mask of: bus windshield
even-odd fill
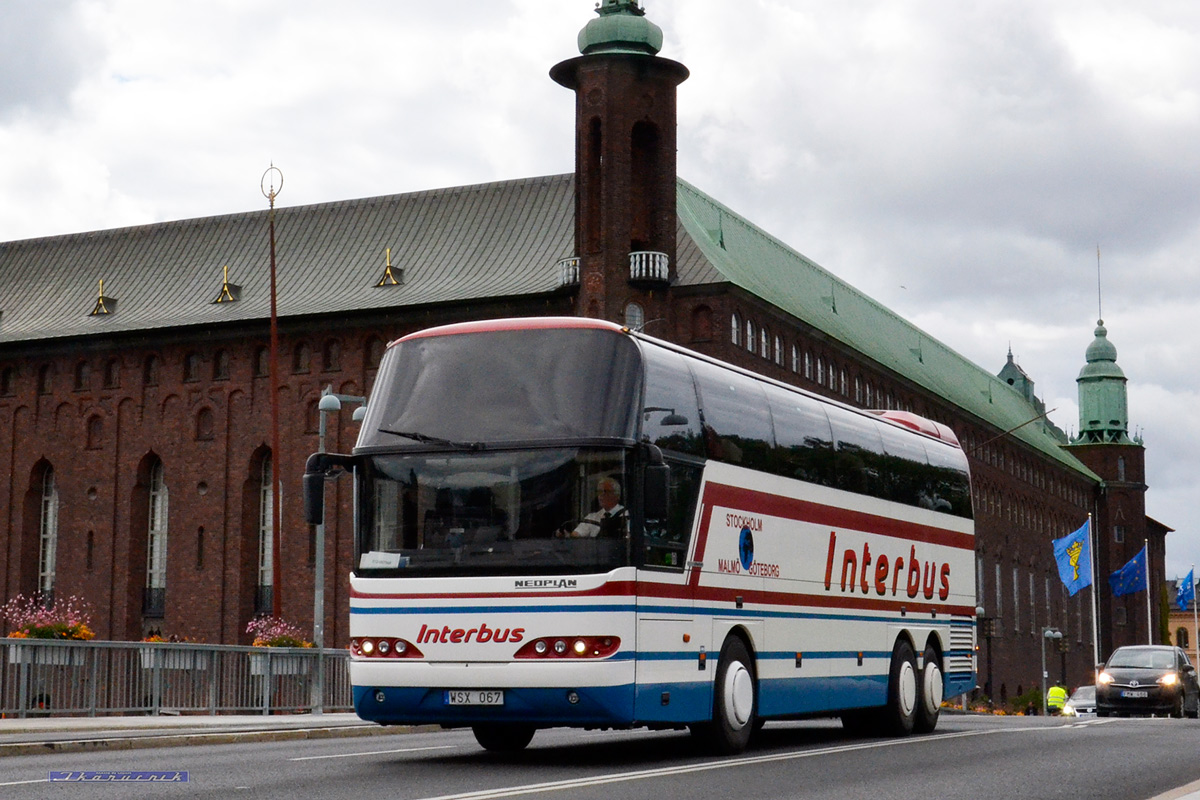
[[[604,572],[630,563],[629,528],[623,493],[627,484],[626,451],[613,448],[562,447],[484,452],[404,453],[372,456],[363,460],[360,491],[362,520],[355,573],[367,576],[445,576]]]

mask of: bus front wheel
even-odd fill
[[[536,730],[533,725],[513,724],[479,724],[472,727],[476,740],[484,749],[494,752],[516,752],[522,750],[531,742]]]
[[[727,639],[721,651],[714,686],[712,721],[693,727],[693,734],[699,736],[712,751],[722,754],[736,754],[745,750],[756,727],[756,691],[753,663],[745,644],[737,636]]]
[[[906,639],[899,639],[894,647],[889,671],[888,692],[888,703],[884,711],[884,725],[886,733],[895,736],[905,736],[913,731],[916,721],[919,700],[918,675],[915,656],[912,647]]]

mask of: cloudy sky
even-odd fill
[[[994,373],[1010,347],[1062,429],[1078,429],[1075,380],[1099,313],[1097,247],[1103,316],[1129,382],[1130,424],[1147,442],[1148,514],[1178,530],[1168,537],[1168,577],[1181,575],[1200,559],[1200,388],[1195,377],[1200,351],[1200,5],[1191,0],[927,0],[646,0],[648,14],[666,33],[663,55],[688,65],[692,77],[680,87],[679,169],[681,176]],[[546,76],[553,63],[576,55],[575,34],[593,15],[594,0],[338,0],[0,0],[0,241],[264,208],[259,179],[272,160],[285,173],[281,207],[573,171],[573,96]]]

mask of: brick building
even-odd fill
[[[244,625],[258,611],[270,609],[276,568],[284,616],[308,627],[312,622],[315,538],[302,519],[299,477],[306,457],[318,448],[319,393],[367,394],[386,341],[433,324],[510,315],[586,315],[613,320],[857,406],[911,410],[953,427],[970,456],[977,529],[977,598],[996,631],[981,651],[981,684],[990,659],[994,694],[1012,696],[1039,683],[1041,628],[1054,625],[1065,633],[1062,659],[1072,683],[1088,678],[1093,653],[1088,591],[1068,599],[1057,576],[1049,543],[1095,516],[1100,577],[1119,567],[1149,538],[1154,585],[1162,584],[1165,529],[1144,517],[1144,448],[1126,435],[1125,382],[1102,324],[1097,330],[1080,377],[1081,436],[1072,442],[1045,419],[1031,381],[1010,358],[998,376],[982,369],[675,175],[675,87],[688,76],[685,66],[658,56],[663,35],[631,0],[606,0],[579,37],[581,55],[554,66],[550,77],[576,93],[576,172],[569,174],[277,210],[279,357],[278,375],[270,376],[268,214],[264,211],[0,244],[0,548],[0,593],[45,591],[86,596],[96,608],[99,637],[136,640],[152,629],[214,642],[245,642]],[[326,642],[344,645],[347,635],[347,580],[352,555],[349,482],[331,486],[326,545]],[[1145,641],[1144,621],[1102,588],[1101,652],[1126,641]],[[348,409],[329,418],[328,450],[348,451],[356,431]],[[274,477],[282,485],[280,563],[270,559]],[[270,405],[273,386],[281,407],[280,447],[273,453]]]

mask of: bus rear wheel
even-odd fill
[[[534,725],[491,723],[472,726],[472,730],[477,741],[484,749],[494,752],[517,752],[524,749],[531,741],[536,731]]]
[[[931,645],[927,645],[922,658],[923,666],[920,672],[919,695],[913,729],[916,733],[928,733],[934,730],[938,721],[944,689],[944,679],[937,650]]]
[[[755,679],[752,660],[743,641],[736,637],[730,637],[722,647],[715,680],[712,718],[710,722],[694,726],[691,731],[702,740],[708,748],[714,752],[727,755],[739,753],[746,749],[752,735],[757,727]]]
[[[915,656],[912,647],[906,639],[900,639],[894,646],[889,673],[888,690],[888,703],[884,710],[883,718],[885,733],[894,736],[904,736],[910,734],[914,728],[918,711],[918,675]]]

